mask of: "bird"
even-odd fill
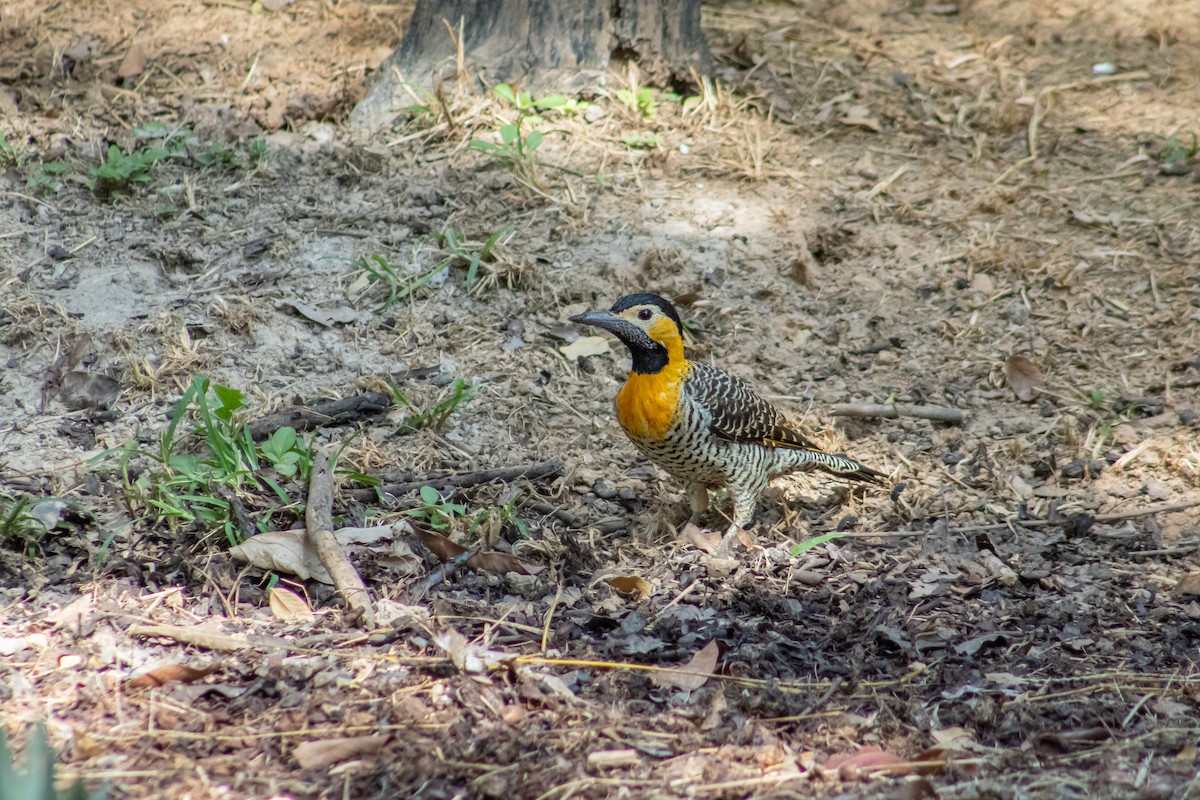
[[[885,475],[845,455],[824,452],[787,422],[781,411],[757,394],[747,383],[714,365],[689,360],[685,355],[681,317],[670,302],[657,294],[641,293],[622,296],[608,309],[571,316],[569,321],[602,329],[614,334],[628,349],[632,360],[631,370],[615,399],[617,421],[636,448],[658,466],[685,483],[693,522],[699,522],[709,505],[709,490],[727,486],[734,497],[733,520],[726,537],[751,526],[760,498],[771,478],[786,473],[815,470],[859,482],[880,484]]]

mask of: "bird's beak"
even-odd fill
[[[629,325],[628,321],[615,315],[609,311],[593,311],[570,317],[570,321],[580,324],[595,326],[615,333]]]

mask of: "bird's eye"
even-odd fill
[[[643,321],[647,321],[651,319],[654,313],[649,309],[643,309],[638,312],[638,318]]]

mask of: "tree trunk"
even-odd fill
[[[399,47],[380,66],[371,89],[352,114],[352,125],[372,129],[389,125],[396,109],[413,103],[403,83],[434,90],[451,88],[459,78],[455,46],[447,22],[458,38],[460,21],[464,67],[476,89],[508,81],[536,94],[553,93],[577,94],[603,86],[611,69],[623,69],[627,61],[637,62],[643,84],[666,87],[690,81],[689,68],[704,72],[709,66],[709,50],[700,26],[700,0],[419,0]]]

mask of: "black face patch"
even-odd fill
[[[675,322],[678,330],[682,333],[682,322],[676,310],[670,302],[658,295],[647,293],[640,293],[624,296],[618,299],[610,309],[612,313],[618,313],[640,305],[654,306]]]

